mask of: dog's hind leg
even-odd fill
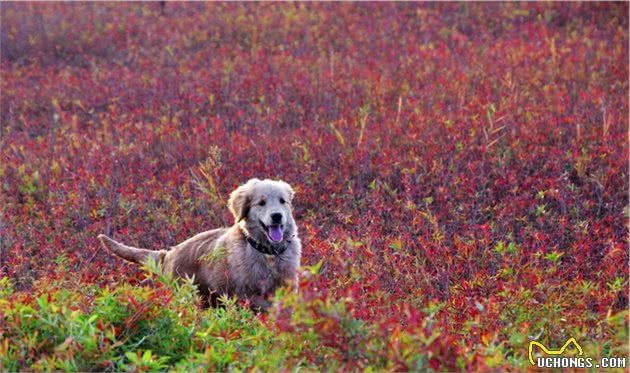
[[[101,234],[97,237],[104,247],[110,251],[127,260],[136,263],[146,263],[151,257],[158,264],[162,263],[163,259],[167,252],[166,250],[162,250],[156,251],[133,247],[125,245],[114,240],[105,235]]]

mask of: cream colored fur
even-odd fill
[[[282,181],[252,179],[231,193],[228,203],[228,207],[235,217],[235,224],[228,228],[219,228],[201,233],[167,250],[147,250],[124,245],[104,235],[97,236],[104,247],[127,260],[138,263],[144,263],[150,257],[162,265],[165,271],[179,277],[193,277],[202,295],[206,296],[211,305],[216,305],[216,299],[223,294],[249,300],[253,307],[265,309],[269,306],[268,297],[279,287],[285,285],[297,286],[297,272],[300,265],[301,244],[293,217],[291,203],[294,193],[290,186]],[[266,255],[254,249],[246,240],[246,234],[265,245],[285,248],[284,252],[277,256]],[[276,242],[271,240],[266,227],[273,223],[271,217],[273,213],[282,215],[281,225],[283,233],[282,241]]]

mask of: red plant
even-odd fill
[[[296,188],[296,217],[303,237],[305,265],[323,262],[319,275],[303,284],[304,302],[346,299],[349,315],[379,329],[388,351],[382,357],[396,370],[414,368],[402,351],[421,341],[428,366],[438,370],[473,369],[514,364],[533,335],[555,341],[579,332],[582,338],[627,348],[627,342],[601,326],[607,315],[628,309],[628,3],[385,4],[339,4],[167,3],[163,17],[156,3],[7,3],[2,6],[0,181],[0,274],[13,280],[22,298],[43,291],[32,284],[71,278],[77,284],[139,283],[142,272],[99,250],[96,234],[108,232],[138,246],[158,249],[173,245],[196,233],[232,222],[224,203],[229,192],[250,177],[282,178]],[[353,368],[366,363],[343,354],[353,338],[338,320],[313,308],[322,340]],[[507,349],[502,361],[491,360],[496,346]],[[289,320],[279,319],[281,330],[300,330]],[[405,346],[397,333],[413,336]]]

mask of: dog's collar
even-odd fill
[[[263,254],[268,255],[272,255],[277,256],[282,254],[286,250],[286,246],[282,246],[277,248],[265,245],[255,240],[247,234],[246,239],[249,244],[255,249]]]

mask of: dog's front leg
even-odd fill
[[[250,307],[253,311],[266,313],[269,308],[271,307],[272,303],[265,297],[261,295],[257,295],[249,298],[250,306]]]
[[[299,289],[299,276],[297,272],[297,270],[293,280],[291,284],[291,287],[293,291],[293,293],[297,294]]]

